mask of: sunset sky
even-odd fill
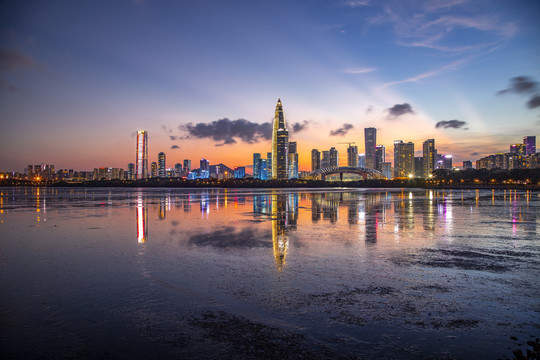
[[[204,1],[1,1],[0,5],[0,171],[22,171],[29,164],[53,164],[58,168],[89,170],[100,166],[123,167],[135,160],[135,131],[148,130],[150,161],[156,161],[158,152],[166,152],[168,167],[189,158],[196,169],[201,158],[233,167],[251,164],[253,152],[267,153],[271,146],[265,123],[271,122],[278,97],[282,100],[292,142],[297,140],[301,171],[310,169],[310,149],[326,150],[335,145],[339,151],[341,164],[346,162],[346,141],[354,141],[364,153],[364,127],[377,127],[377,143],[386,145],[387,160],[392,158],[394,140],[414,141],[417,157],[425,139],[434,138],[439,153],[454,155],[454,164],[510,149],[509,144],[522,142],[523,136],[540,134],[540,2],[536,0],[486,0],[410,1],[406,0]]]

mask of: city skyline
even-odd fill
[[[250,165],[253,153],[266,154],[271,148],[272,108],[279,97],[286,103],[285,117],[289,126],[289,141],[297,143],[299,170],[311,169],[311,149],[338,149],[341,163],[347,163],[347,147],[337,143],[350,141],[362,145],[364,128],[377,129],[377,145],[386,145],[386,161],[393,161],[393,141],[400,140],[416,143],[414,156],[422,156],[422,142],[434,138],[440,153],[452,154],[455,164],[507,150],[507,144],[519,143],[524,135],[536,135],[540,127],[540,97],[538,88],[540,55],[538,42],[540,5],[533,1],[455,1],[442,2],[350,1],[323,2],[262,2],[254,4],[239,1],[226,4],[211,1],[191,3],[137,1],[124,3],[3,3],[0,33],[0,114],[3,130],[0,135],[0,170],[21,172],[29,164],[48,163],[60,168],[90,169],[102,166],[125,168],[134,161],[133,144],[138,130],[148,130],[148,163],[157,162],[160,151],[166,153],[168,166],[189,159],[209,158],[213,164]]]

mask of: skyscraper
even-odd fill
[[[137,133],[137,137],[136,160],[136,179],[142,179],[148,177],[148,146],[147,142],[148,132],[140,129]]]
[[[349,145],[348,149],[347,150],[347,166],[353,167],[357,167],[358,165],[358,147]]]
[[[253,156],[253,178],[256,179],[260,179],[259,174],[260,169],[260,165],[259,161],[261,158],[261,154],[259,153],[254,153]]]
[[[382,164],[386,161],[385,156],[385,146],[383,145],[376,145],[375,150],[375,169],[382,172]]]
[[[210,169],[209,160],[205,159],[201,159],[200,162],[199,177],[204,179],[208,179],[210,175]]]
[[[423,178],[429,178],[429,177],[435,169],[435,156],[436,152],[435,147],[435,139],[429,139],[423,142]]]
[[[288,173],[288,178],[293,179],[297,179],[298,177],[298,162],[297,143],[295,142],[289,142],[288,149],[288,168],[289,175]]]
[[[191,160],[185,159],[183,161],[183,168],[184,176],[188,176],[188,175],[191,170]]]
[[[182,165],[180,163],[176,163],[174,167],[174,177],[181,177],[182,175]]]
[[[365,134],[365,167],[369,169],[375,169],[376,167],[375,157],[376,141],[376,128],[365,128],[364,132]]]
[[[160,152],[158,155],[158,176],[163,178],[166,177],[166,157],[164,152]]]
[[[407,177],[414,173],[414,143],[411,142],[405,143],[401,140],[394,140],[394,177]]]
[[[524,144],[514,144],[510,145],[510,153],[513,154],[525,155],[526,153],[526,145]]]
[[[312,149],[311,154],[311,171],[314,171],[321,168],[321,152],[316,149]]]
[[[330,159],[330,167],[335,167],[339,166],[339,154],[336,148],[335,147],[331,147],[329,151]]]
[[[536,136],[528,136],[523,138],[523,144],[525,145],[526,151],[526,155],[531,155],[536,153]]]
[[[152,162],[151,165],[151,176],[152,178],[157,177],[157,162]]]
[[[275,110],[275,115],[273,123],[272,142],[272,179],[288,179],[288,132],[284,117],[282,104],[279,98]]]
[[[330,152],[328,151],[322,151],[321,166],[321,168],[326,168],[330,167]]]

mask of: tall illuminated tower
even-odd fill
[[[272,140],[272,179],[288,179],[288,130],[287,130],[283,112],[283,106],[279,98],[275,110],[275,115],[273,123]]]
[[[136,160],[136,179],[142,179],[148,177],[148,145],[147,140],[148,136],[148,132],[143,130],[137,131],[137,137]]]

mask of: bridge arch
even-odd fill
[[[343,174],[357,174],[362,176],[364,180],[368,179],[387,179],[381,172],[377,170],[360,167],[328,167],[324,168],[318,169],[309,174],[307,178],[325,180],[327,175],[339,174],[341,182],[343,179]]]

